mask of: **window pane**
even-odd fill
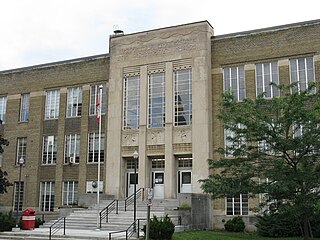
[[[59,117],[59,109],[60,95],[60,91],[58,90],[55,90],[51,91],[47,91],[46,96],[46,100],[45,115],[45,119],[55,119]]]
[[[139,76],[133,76],[124,79],[124,95],[123,93],[124,99],[123,98],[124,103],[124,107],[123,111],[124,117],[124,129],[137,129],[139,124],[140,102],[140,87],[139,89],[140,80]]]
[[[28,92],[27,94],[23,94],[21,95],[20,112],[20,121],[23,122],[27,122],[29,119],[29,107],[30,95]]]
[[[0,124],[4,124],[6,121],[6,102],[7,98],[4,96],[2,97],[0,97]]]

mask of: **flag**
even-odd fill
[[[100,104],[100,100],[99,93],[97,94],[96,103],[96,114],[98,122],[99,124],[100,122],[100,116],[101,118],[100,113],[100,106],[101,108]]]

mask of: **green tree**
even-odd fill
[[[303,231],[304,239],[309,239],[311,233],[310,220],[320,199],[320,106],[320,94],[313,85],[305,91],[297,92],[290,90],[296,88],[292,86],[278,86],[280,90],[280,97],[267,99],[262,95],[255,99],[246,99],[242,102],[238,102],[228,93],[223,95],[219,117],[226,131],[230,133],[225,139],[233,144],[217,149],[216,159],[209,160],[210,174],[207,179],[200,180],[203,191],[212,195],[213,198],[221,198],[230,195],[234,196],[241,193],[248,193],[252,195],[265,193],[265,204],[272,206],[271,210],[278,211],[292,211],[300,222]]]
[[[12,184],[8,181],[7,176],[7,172],[2,170],[0,167],[0,194],[6,193],[7,191],[7,187],[11,186]],[[8,140],[4,139],[0,134],[0,156],[4,151],[3,146],[8,146],[9,144]]]

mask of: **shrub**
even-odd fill
[[[294,216],[293,216],[287,212],[288,213],[279,213],[265,214],[257,217],[258,222],[256,223],[257,231],[258,235],[268,237],[287,237],[300,236],[301,234],[300,227],[298,222]]]
[[[175,228],[175,227],[170,218],[169,218],[167,214],[165,217],[160,219],[160,220],[155,216],[153,216],[153,219],[150,219],[149,226],[149,237],[154,240],[168,240],[172,239],[172,236],[174,232]],[[143,228],[143,231],[145,235],[146,233],[146,224]]]
[[[243,217],[237,216],[233,218],[228,220],[225,224],[224,226],[226,230],[226,231],[231,232],[243,232],[245,228],[245,224],[242,218]]]
[[[15,221],[13,217],[12,216],[12,212],[8,212],[10,213],[5,214],[7,213],[0,213],[0,232],[5,231],[11,231],[12,229],[15,225]]]

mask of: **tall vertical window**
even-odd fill
[[[107,103],[106,96],[106,85],[104,84],[100,84],[98,85],[94,85],[90,87],[90,97],[89,114],[91,115],[95,115],[97,114],[96,111],[97,100],[99,95],[99,86],[101,85],[103,86],[102,95],[102,100],[99,102],[102,102],[101,107],[101,114],[105,114],[106,112],[106,101]]]
[[[60,95],[60,91],[58,90],[54,90],[50,91],[47,91],[46,96],[46,100],[45,115],[45,119],[55,119],[59,117],[59,111]]]
[[[21,94],[20,111],[20,122],[27,122],[29,119],[29,108],[30,98],[30,94],[28,93],[24,94]]]
[[[73,163],[79,163],[80,153],[80,135],[78,134],[70,134],[65,136],[65,159],[64,163],[68,164]]]
[[[40,182],[40,204],[39,202],[40,207],[40,211],[54,211],[55,192],[55,184],[56,183],[48,181],[50,182]]]
[[[309,83],[315,81],[313,57],[306,57],[304,58],[290,59],[290,79],[291,83],[296,83],[297,85],[293,88],[293,92],[300,92],[305,90],[309,87]]]
[[[26,154],[27,142],[27,138],[25,137],[21,138],[18,138],[17,141],[17,153],[16,164],[20,163],[19,162],[19,159],[23,158],[25,162],[26,158]]]
[[[223,69],[224,71],[223,70],[224,76],[223,74],[224,80],[224,91],[227,92],[231,92],[236,100],[238,101],[242,101],[246,96],[245,85],[245,81],[244,66],[240,66],[236,67],[227,67]]]
[[[63,205],[67,206],[72,205],[77,205],[78,203],[78,182],[76,181],[65,181],[67,182],[63,182],[63,197],[62,199]]]
[[[82,87],[76,87],[72,88],[68,88],[67,95],[67,117],[72,117],[81,116],[82,110]]]
[[[1,96],[3,97],[0,97],[0,124],[4,124],[6,120],[6,104],[7,98],[5,96]]]
[[[22,211],[23,207],[24,190],[24,182],[20,182],[20,196],[19,193],[19,182],[15,182],[14,185],[14,203],[13,201],[14,206],[13,207],[14,211],[16,211],[18,206],[18,211]],[[18,199],[19,197],[19,201]]]
[[[174,81],[175,103],[175,126],[186,125],[191,125],[192,121],[192,70],[190,69],[183,69],[185,70],[181,70],[175,71]]]
[[[276,86],[270,85],[273,83],[277,85],[279,84],[278,70],[278,66],[277,62],[272,62],[268,63],[264,63],[256,64],[256,92],[257,96],[263,93],[265,98],[271,98],[279,96],[279,90]]]
[[[124,79],[124,95],[123,93],[124,101],[124,114],[123,112],[124,118],[124,129],[137,129],[139,125],[140,103],[140,77],[138,76],[131,76]]]
[[[96,163],[98,162],[99,146],[99,134],[97,133],[89,133],[89,141],[88,158],[88,162],[91,163]],[[100,152],[100,162],[104,162],[104,133],[101,133]]]
[[[244,138],[242,137],[237,137],[235,132],[233,130],[225,128],[224,131],[225,152],[225,156],[228,157],[233,157],[234,152],[239,149],[240,149],[243,144],[246,144],[246,142]],[[237,124],[236,128],[240,129],[245,127],[241,124]]]
[[[55,136],[44,136],[43,141],[42,161],[42,164],[54,164],[56,163],[57,149],[57,137]]]
[[[232,197],[233,196],[228,196],[226,200],[227,209],[226,210],[227,215],[248,215],[248,194],[239,194],[239,195]]]
[[[158,73],[154,74],[150,74],[149,77],[149,103],[148,108],[149,114],[149,119],[148,126],[151,128],[156,128],[163,127],[165,124],[165,77],[164,73]]]

